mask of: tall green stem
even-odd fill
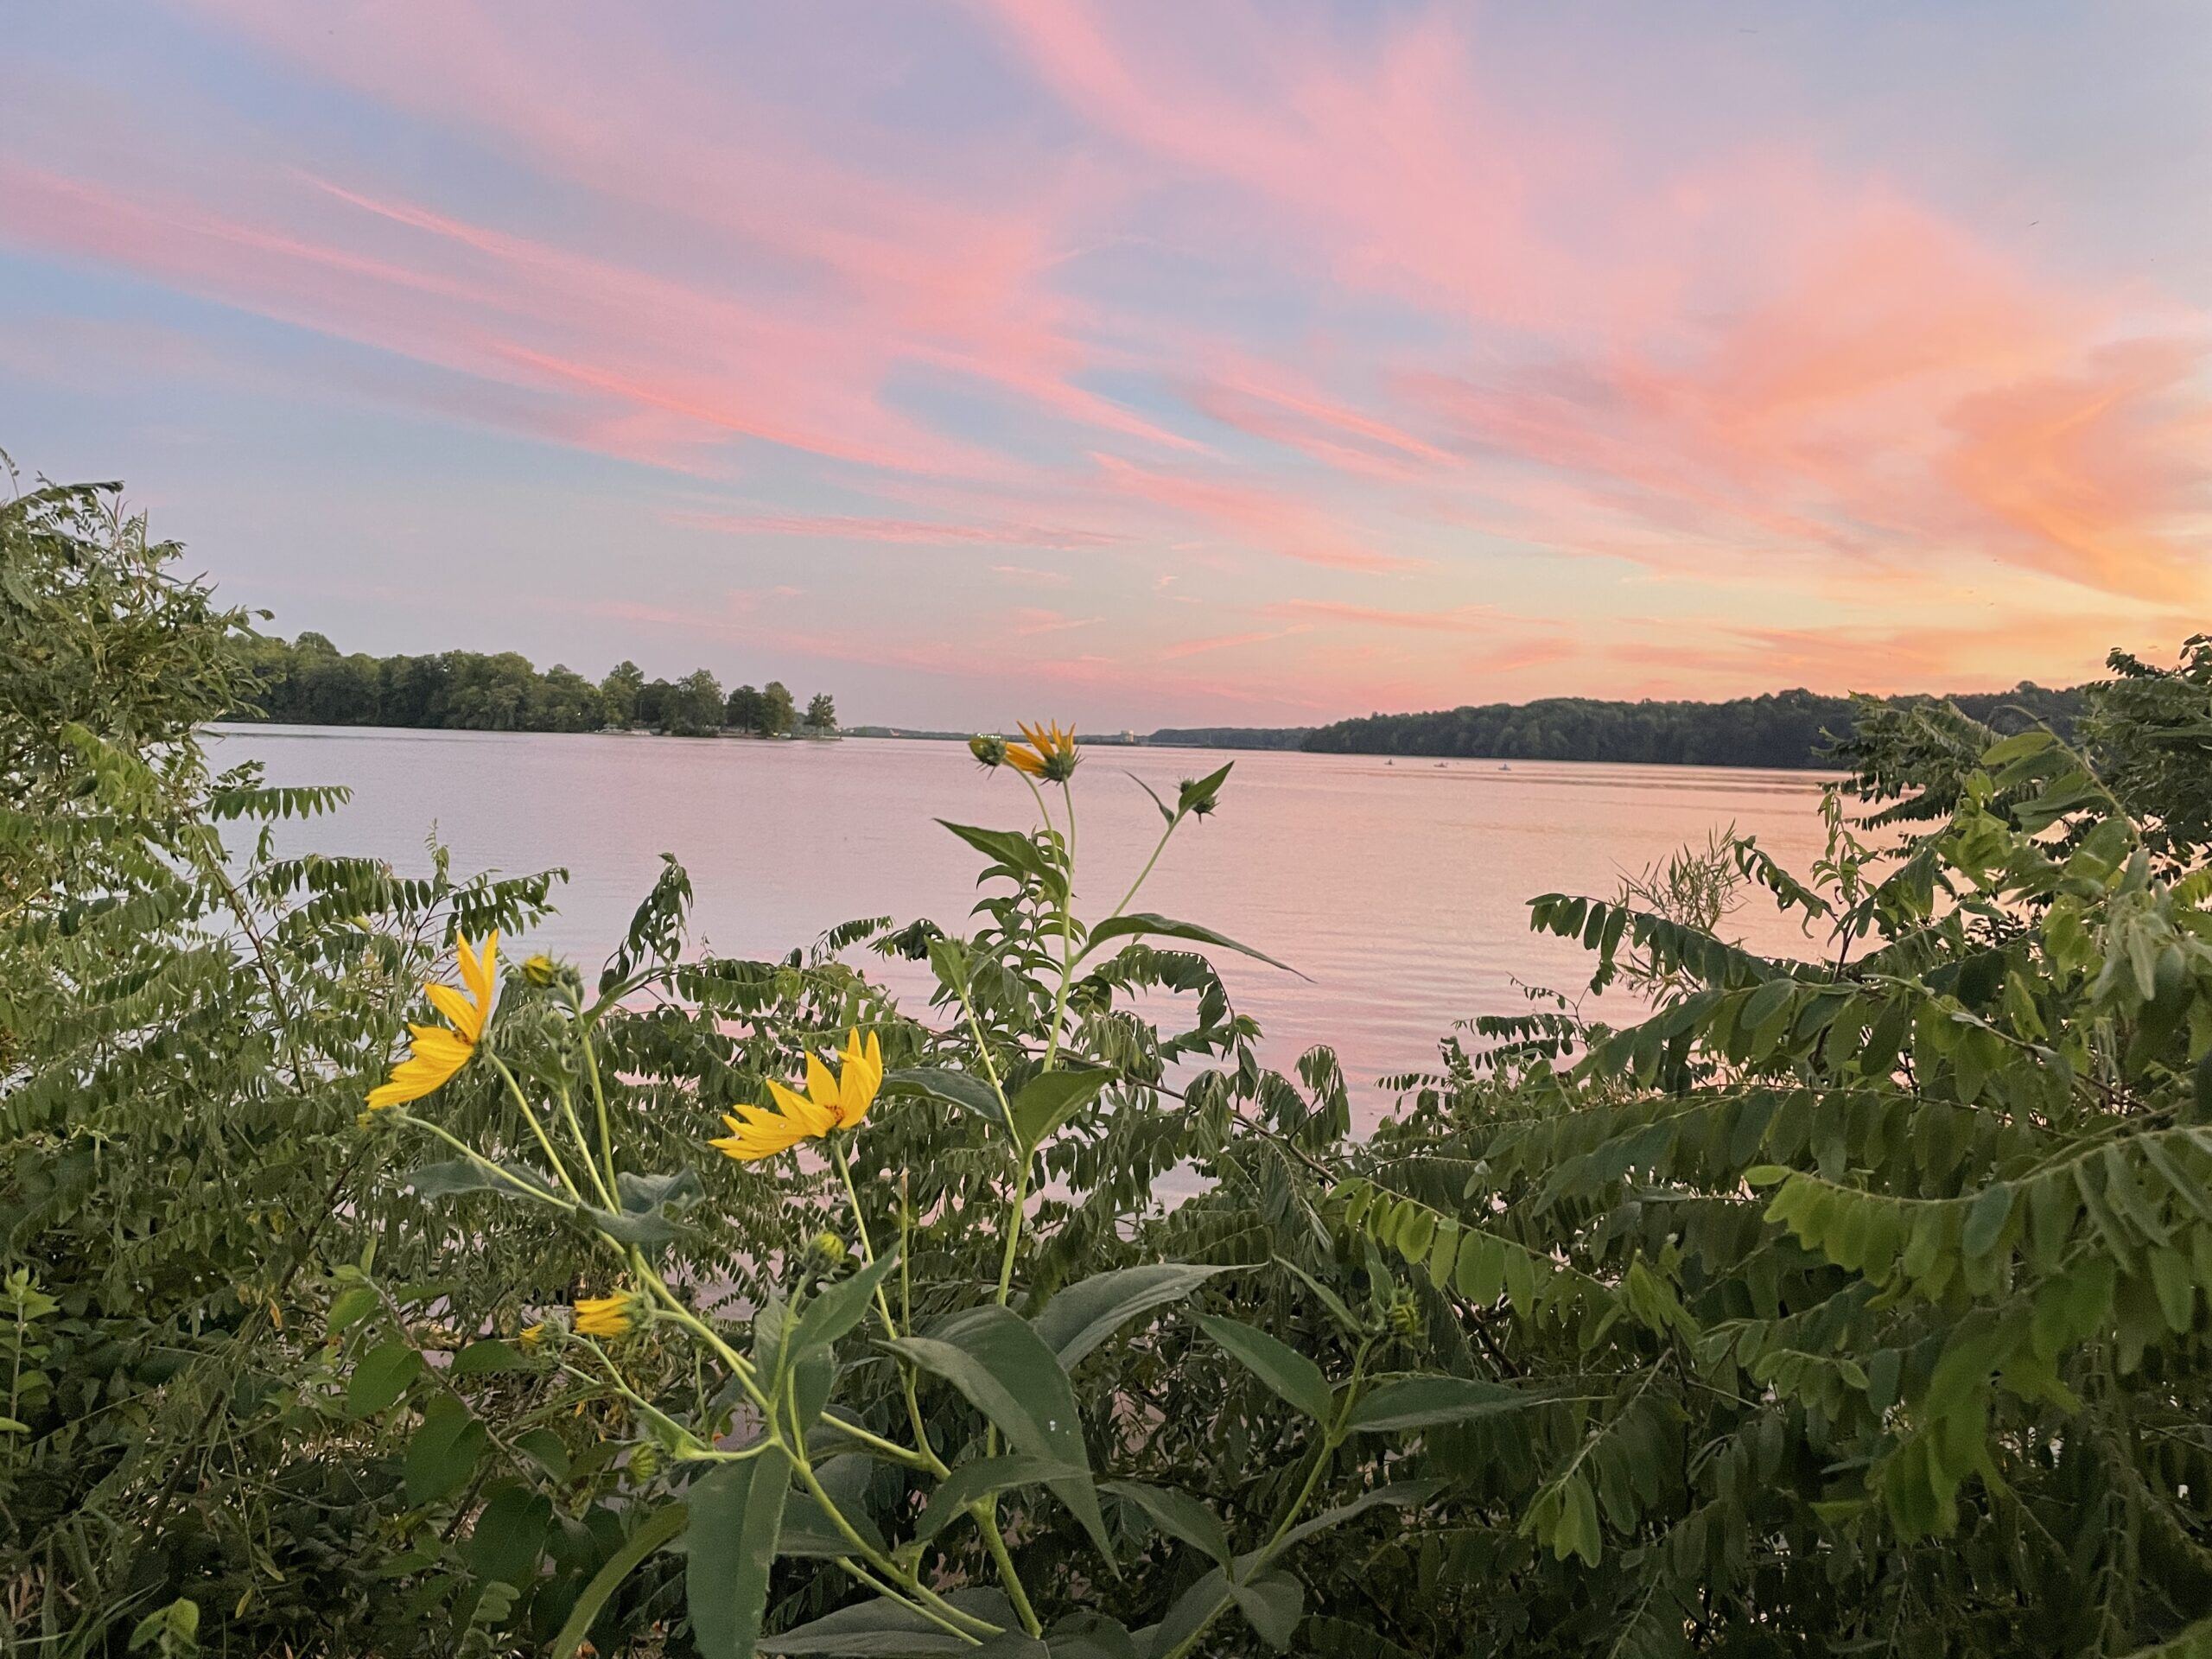
[[[564,1190],[581,1203],[582,1196],[544,1130],[514,1074],[497,1055],[488,1055],[488,1058],[505,1081],[520,1112],[539,1145],[551,1168],[551,1172]]]

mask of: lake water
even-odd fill
[[[1224,952],[1221,965],[1236,1007],[1261,1020],[1278,1065],[1314,1043],[1333,1044],[1370,1111],[1377,1076],[1427,1065],[1454,1020],[1521,1008],[1522,983],[1577,990],[1587,977],[1583,951],[1527,931],[1525,900],[1549,890],[1610,896],[1618,879],[1732,823],[1802,874],[1821,844],[1818,775],[1792,772],[1405,759],[1099,747],[1090,749],[1077,777],[1078,913],[1102,914],[1127,887],[1158,833],[1160,820],[1130,772],[1170,797],[1179,779],[1236,760],[1217,815],[1185,826],[1146,887],[1140,906],[1209,925],[1298,967],[1310,982]],[[857,739],[826,743],[264,727],[218,728],[217,761],[261,760],[272,784],[349,785],[353,803],[330,817],[284,828],[285,848],[378,855],[408,873],[427,870],[432,833],[452,849],[456,870],[568,868],[558,913],[532,943],[597,967],[671,852],[689,868],[696,891],[694,936],[725,956],[778,956],[853,917],[930,918],[957,930],[975,897],[976,856],[934,819],[1013,828],[1031,822],[1032,798],[1012,773],[985,774],[957,743]],[[1777,951],[1805,948],[1800,929],[1752,898],[1729,925],[1745,943]],[[927,970],[855,955],[899,990],[919,991]]]

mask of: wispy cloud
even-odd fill
[[[264,525],[254,491],[341,469],[420,534],[426,579],[465,554],[489,592],[530,592],[540,614],[626,628],[750,640],[761,619],[710,594],[749,594],[765,615],[791,566],[822,562],[885,696],[963,719],[980,688],[1038,677],[1090,699],[1068,712],[1113,724],[1236,709],[1349,709],[1560,690],[1744,689],[1787,677],[1991,678],[2009,657],[2061,679],[2212,611],[2212,237],[2140,194],[2212,162],[2212,136],[2153,71],[2179,24],[2141,21],[2079,98],[2113,117],[2094,154],[1986,83],[1921,33],[1911,52],[1858,18],[1852,47],[1894,60],[1883,135],[1860,122],[1825,22],[1714,43],[1661,9],[1504,22],[1436,0],[1352,11],[1308,0],[1181,7],[1127,0],[982,0],[942,13],[870,12],[833,27],[809,9],[606,8],[582,0],[124,0],[107,39],[35,16],[14,31],[0,86],[0,386],[56,431],[110,430],[126,475],[191,441],[211,470],[169,492],[251,543],[248,569],[295,581],[298,526]],[[2013,48],[2060,60],[2094,25],[2054,16],[2021,25]],[[499,479],[513,519],[489,534],[461,481]],[[334,582],[306,582],[300,623],[345,631]],[[596,584],[612,539],[626,559],[619,604]],[[1060,608],[1006,607],[1026,588]]]

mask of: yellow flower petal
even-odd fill
[[[836,1093],[831,1091],[829,1104],[821,1104],[808,1097],[799,1095],[772,1079],[768,1084],[771,1097],[776,1107],[796,1124],[804,1136],[820,1136],[836,1126]]]
[[[624,1293],[607,1297],[580,1299],[575,1303],[575,1329],[579,1334],[599,1338],[619,1338],[627,1333],[632,1325],[632,1298]]]
[[[813,1103],[834,1114],[839,1107],[840,1092],[837,1082],[828,1068],[818,1057],[810,1052],[806,1061],[808,1096]]]
[[[442,1027],[410,1026],[414,1040],[411,1054],[395,1067],[388,1081],[370,1092],[366,1103],[372,1110],[425,1097],[446,1083],[468,1061],[474,1046]]]
[[[474,950],[465,938],[459,941],[458,964],[464,982],[481,1009],[488,1014],[496,986],[495,961],[499,936],[496,930],[486,935],[479,950]]]
[[[424,988],[425,994],[433,1005],[448,1021],[461,1038],[472,1045],[481,1037],[486,1011],[453,988],[441,983],[429,983]]]

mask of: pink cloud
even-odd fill
[[[1297,499],[1286,491],[1191,474],[1152,471],[1113,455],[1093,456],[1109,483],[1124,494],[1211,527],[1236,544],[1300,562],[1349,569],[1383,571],[1414,569],[1418,561],[1378,550],[1332,516]]]
[[[1491,635],[1514,620],[1491,608],[1479,606],[1464,606],[1431,612],[1394,610],[1338,601],[1286,601],[1264,606],[1263,613],[1273,618],[1332,622],[1408,631]]]
[[[785,536],[901,544],[1020,546],[1056,550],[1077,550],[1110,546],[1123,538],[1113,533],[1017,524],[946,524],[868,516],[764,513],[741,514],[671,510],[662,515],[664,522],[739,536]],[[1019,567],[993,566],[994,569],[1007,573]]]

